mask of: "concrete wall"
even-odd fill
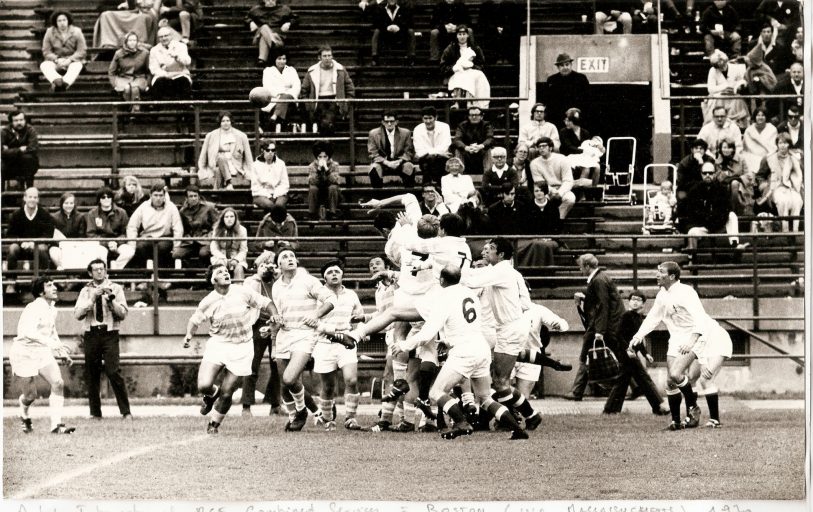
[[[182,348],[182,338],[187,320],[193,311],[192,307],[162,307],[159,327],[161,335],[153,336],[153,322],[152,309],[132,310],[122,327],[121,349],[122,355],[145,356],[178,356],[201,355],[202,347]],[[788,359],[754,359],[747,365],[725,365],[717,381],[722,392],[749,391],[774,392],[804,392],[804,373],[797,370],[798,366]],[[188,390],[196,375],[197,365],[147,365],[125,366],[123,372],[133,396],[169,395],[171,389],[182,389],[179,383],[184,382]],[[562,316],[570,323],[571,332],[556,334],[549,349],[557,359],[576,365],[582,341],[583,329],[570,300],[545,301],[545,305]],[[803,326],[802,321],[762,321],[758,333],[791,354],[800,355],[805,353]],[[752,302],[747,299],[705,300],[706,309],[712,316],[743,317],[752,315]],[[798,298],[760,300],[760,312],[762,316],[803,316],[803,300]],[[545,393],[555,395],[568,392],[575,372],[561,373],[547,369],[545,376]],[[70,308],[59,309],[58,327],[64,341],[76,346],[80,325],[73,317]],[[68,396],[83,396],[85,390],[82,365],[64,370]],[[8,308],[3,311],[4,350],[7,355],[15,331],[21,308]],[[5,398],[17,396],[20,390],[11,378],[9,366],[4,364],[3,371]],[[750,346],[751,354],[775,354],[775,351],[756,340],[752,340]],[[661,386],[665,384],[665,368],[657,365],[651,369],[654,381]],[[263,385],[268,371],[267,361],[264,361],[259,382]],[[752,321],[741,321],[741,326],[748,328],[754,327]],[[361,391],[369,391],[369,383],[362,382]],[[206,326],[201,326],[199,333],[206,334]],[[199,341],[204,342],[206,337],[200,336]]]

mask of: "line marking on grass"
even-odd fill
[[[126,460],[144,455],[150,452],[168,447],[188,444],[206,439],[208,435],[200,435],[189,439],[167,443],[146,446],[113,456],[95,463],[80,467],[71,471],[61,473],[45,481],[35,485],[18,493],[14,494],[9,498],[19,500],[34,498],[45,489],[57,486],[106,466],[110,466],[122,462]]]

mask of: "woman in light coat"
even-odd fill
[[[778,134],[776,127],[768,121],[768,117],[767,110],[763,107],[757,107],[752,114],[752,122],[744,132],[743,137],[743,146],[742,155],[743,165],[746,171],[754,173],[758,171],[762,159],[766,156],[776,151],[776,138]]]
[[[226,111],[221,111],[218,116],[220,127],[208,133],[205,138],[198,161],[198,176],[202,186],[211,186],[216,189],[234,190],[232,180],[238,180],[245,181],[250,179],[253,167],[252,163],[253,159],[248,138],[244,132],[232,127],[232,115]]]
[[[45,78],[51,83],[52,91],[64,91],[73,84],[82,70],[86,60],[86,42],[81,29],[73,24],[73,17],[69,12],[57,10],[50,17],[50,26],[45,33],[42,45],[42,52],[44,60],[39,66]]]
[[[758,175],[763,183],[767,181],[767,190],[763,192],[763,196],[773,203],[779,216],[799,216],[803,205],[803,197],[804,191],[803,176],[799,160],[790,151],[791,139],[789,134],[782,132],[776,138],[777,151],[765,157],[762,161]],[[794,220],[791,225],[787,220],[782,221],[783,231],[788,231],[790,226],[794,232],[798,230],[798,220]]]

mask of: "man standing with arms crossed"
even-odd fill
[[[89,262],[87,269],[92,280],[84,286],[81,290],[74,309],[74,317],[83,323],[83,335],[88,396],[91,419],[102,420],[100,393],[100,379],[103,368],[113,389],[120,412],[125,420],[132,420],[125,381],[122,376],[119,364],[120,353],[119,340],[119,325],[126,318],[128,311],[125,295],[121,285],[112,282],[108,279],[106,262],[100,258]]]

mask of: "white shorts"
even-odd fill
[[[225,366],[231,373],[237,376],[248,376],[252,374],[251,365],[254,354],[253,343],[249,342],[239,343],[233,343],[216,340],[211,338],[207,341],[203,356],[203,361]]]
[[[26,346],[15,341],[10,348],[9,357],[12,373],[20,377],[34,377],[38,375],[40,370],[52,364],[57,364],[50,347],[34,347]]]
[[[496,335],[497,337],[494,352],[515,356],[519,354],[529,335],[527,326],[527,322],[522,316],[506,324],[496,326]]]
[[[462,375],[467,378],[481,378],[490,376],[491,358],[489,352],[468,352],[464,353],[454,349],[450,350],[448,358],[444,364],[444,368],[448,368]]]
[[[349,364],[354,364],[358,362],[357,349],[349,349],[337,343],[332,343],[318,342],[313,350],[312,355],[314,359],[314,367],[313,372],[321,374],[331,373]]]
[[[290,360],[292,352],[300,352],[312,354],[318,339],[317,331],[310,329],[294,329],[288,330],[284,329],[280,329],[275,340],[275,357],[279,359]]]
[[[537,382],[541,375],[541,365],[539,365],[523,362],[516,363],[512,372],[512,377],[528,381]]]
[[[713,330],[708,336],[701,337],[695,345],[692,350],[696,355],[699,363],[703,366],[709,366],[709,359],[716,357],[731,358],[733,350],[732,342],[728,332],[721,328]]]

